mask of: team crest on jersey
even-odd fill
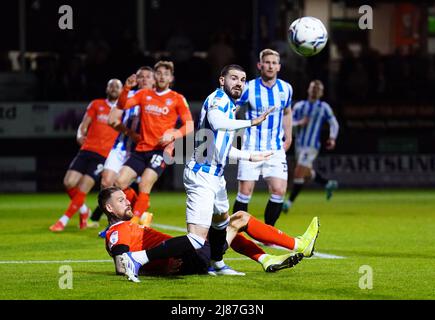
[[[279,94],[280,100],[285,101],[286,100],[286,96],[284,92],[280,92]]]
[[[119,239],[118,232],[119,231],[114,231],[111,235],[109,240],[110,244],[110,248],[111,247],[117,243]]]
[[[99,111],[103,111],[104,110],[104,106],[100,106],[99,109]]]
[[[148,101],[152,100],[152,97],[150,96],[146,96],[146,100]]]
[[[173,103],[173,100],[169,98],[167,99],[166,99],[165,103],[168,107],[169,106]]]

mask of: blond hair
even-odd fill
[[[173,62],[169,61],[159,60],[154,66],[154,70],[157,71],[157,69],[161,67],[165,67],[166,69],[170,70],[173,75],[174,73],[174,66]]]
[[[260,62],[262,61],[264,57],[269,55],[273,55],[278,57],[278,61],[280,58],[280,54],[276,51],[268,48],[263,50],[262,50],[259,55]]]

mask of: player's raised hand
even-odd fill
[[[327,140],[326,143],[326,149],[329,150],[333,150],[335,147],[336,143],[335,139],[331,139],[331,138]]]
[[[271,151],[266,151],[261,153],[251,154],[249,161],[254,162],[258,162],[266,160],[269,160],[273,154],[273,152]]]
[[[256,126],[263,122],[268,116],[268,115],[274,111],[275,111],[276,107],[272,107],[258,117],[254,119],[251,120],[251,126]]]
[[[132,74],[131,76],[127,78],[126,83],[125,81],[126,86],[131,87],[135,87],[137,84],[137,79],[136,74]]]

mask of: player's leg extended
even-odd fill
[[[252,241],[243,236],[240,232],[244,230],[248,224],[250,216],[247,212],[240,211],[231,216],[230,224],[227,229],[227,241],[231,246],[232,249],[239,253],[244,255],[261,264],[263,268],[266,272],[274,272],[281,269],[294,267],[302,259],[303,255],[298,253],[297,255],[293,253],[276,256],[267,254],[265,251]]]
[[[269,188],[270,198],[267,205],[265,209],[264,215],[265,223],[269,225],[274,226],[280,215],[282,209],[287,186],[287,180],[279,178],[273,177],[269,177],[265,179]]]
[[[272,226],[264,224],[259,220],[245,212],[239,212],[235,214],[246,216],[242,221],[247,221],[246,225],[240,229],[244,231],[253,238],[265,244],[270,244],[277,245],[302,254],[307,258],[313,255],[315,242],[317,238],[319,230],[319,219],[315,216],[306,231],[302,236],[292,237]]]
[[[248,205],[252,195],[255,185],[255,181],[247,181],[239,180],[238,185],[238,193],[236,199],[236,200],[233,206],[233,213],[241,210],[244,211],[248,211]]]

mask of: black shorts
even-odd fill
[[[163,150],[152,150],[154,151],[138,152],[136,151],[132,152],[130,156],[124,165],[129,167],[135,171],[138,176],[141,176],[145,170],[145,169],[149,168],[153,170],[160,176],[163,172],[166,167],[166,163],[164,161]]]
[[[207,240],[202,248],[195,251],[190,251],[186,253],[179,257],[183,262],[180,267],[180,271],[176,273],[180,275],[203,274],[206,274],[210,263],[210,246]]]
[[[104,168],[104,165],[106,158],[97,153],[89,151],[84,150],[80,150],[76,157],[74,158],[69,167],[69,170],[77,171],[85,175],[85,174],[91,176],[94,180],[98,180]]]

